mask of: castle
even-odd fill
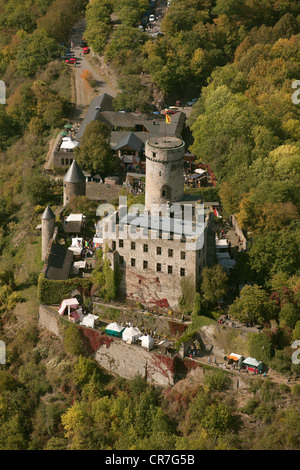
[[[145,143],[146,173],[145,207],[129,208],[121,203],[117,211],[101,219],[101,237],[103,241],[103,250],[113,269],[120,269],[121,275],[120,291],[128,298],[153,306],[176,308],[180,297],[186,288],[195,290],[199,288],[201,273],[204,266],[209,264],[209,225],[202,206],[197,199],[189,200],[184,193],[184,179],[183,174],[184,166],[185,144],[181,137],[150,137]],[[85,178],[75,159],[63,180],[63,196],[64,206],[75,196],[86,194]],[[45,260],[46,247],[51,238],[54,227],[54,216],[50,208],[47,208],[42,217],[42,255]]]
[[[110,261],[113,270],[118,266],[122,274],[120,289],[129,299],[156,306],[176,308],[180,297],[186,288],[196,289],[199,287],[201,274],[203,267],[208,264],[208,251],[207,247],[208,237],[208,226],[202,206],[197,200],[189,201],[184,194],[184,182],[183,177],[185,145],[182,139],[175,137],[152,137],[145,144],[146,166],[146,183],[145,206],[142,211],[132,210],[120,205],[117,211],[104,219],[102,227],[103,245],[106,256]]]

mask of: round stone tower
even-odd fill
[[[54,230],[55,222],[55,216],[53,212],[49,206],[48,205],[41,217],[42,223],[42,261],[45,261],[49,244],[51,238],[52,238]]]
[[[65,206],[71,199],[74,196],[86,195],[86,180],[84,175],[77,163],[74,159],[63,180],[63,205]]]
[[[148,140],[145,145],[146,165],[146,176],[145,203],[146,209],[150,210],[152,204],[164,204],[177,201],[182,198],[184,191],[184,178],[183,174],[184,166],[185,144],[184,141],[176,137],[153,137]]]

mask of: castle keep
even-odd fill
[[[145,209],[142,213],[137,211],[127,213],[127,208],[121,207],[114,213],[104,219],[102,229],[105,254],[114,270],[118,265],[122,273],[121,289],[126,296],[134,300],[163,307],[176,307],[184,285],[194,288],[199,287],[201,272],[206,263],[206,238],[207,224],[204,220],[200,204],[185,201],[183,187],[184,142],[180,138],[168,137],[150,138],[146,143],[146,180]]]

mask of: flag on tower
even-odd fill
[[[166,123],[169,124],[171,123],[171,119],[170,115],[166,114]]]

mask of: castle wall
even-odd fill
[[[45,305],[40,305],[39,307],[38,320],[39,325],[60,338],[62,338],[62,336],[60,330],[59,319],[58,314],[57,314],[49,307]]]
[[[174,385],[176,358],[150,351],[138,345],[128,344],[121,339],[109,337],[97,330],[78,326],[83,331],[83,335],[91,341],[91,349],[95,351],[95,358],[97,362],[109,372],[127,379],[132,379],[139,373],[144,377],[147,373],[147,380],[155,385],[164,386]],[[38,318],[39,326],[45,329],[62,339],[58,314],[48,306],[40,305]]]
[[[133,379],[137,373],[144,377],[146,373],[148,382],[165,387],[169,386],[174,384],[174,358],[167,356],[154,353],[138,345],[131,344],[127,344],[122,340],[115,339],[107,348],[106,345],[100,346],[95,355],[95,358],[100,365],[110,372],[127,379]]]

